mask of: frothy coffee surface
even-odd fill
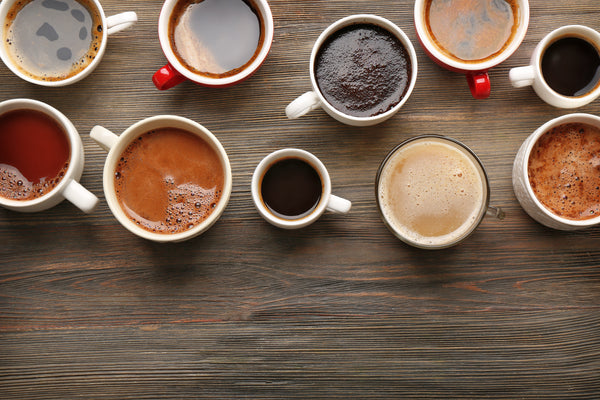
[[[474,225],[478,223],[486,196],[485,185],[481,171],[463,149],[451,142],[435,138],[425,138],[410,142],[395,152],[387,162],[380,175],[378,190],[381,211],[386,220],[397,233],[413,242],[425,245],[441,246],[452,243],[469,233]]]
[[[7,23],[4,28],[4,35],[6,39],[4,45],[9,56],[23,73],[35,79],[40,80],[52,81],[63,80],[75,75],[87,67],[97,54],[102,40],[102,28],[100,14],[91,1],[81,0],[32,0],[17,2],[7,14]]]
[[[573,220],[584,220],[600,216],[600,129],[591,125],[579,123],[567,123],[553,128],[540,137],[532,149],[528,164],[528,174],[530,183],[535,194],[539,201],[552,212],[561,217]]]
[[[115,171],[115,190],[120,205],[129,218],[148,231],[167,234],[182,232],[190,229],[204,221],[213,211],[221,197],[224,183],[224,169],[218,154],[205,140],[194,134],[185,130],[170,128],[162,128],[145,133],[128,146],[121,156]]]
[[[324,97],[333,107],[346,114],[358,117],[367,117],[381,114],[391,109],[401,101],[408,89],[412,72],[409,54],[398,38],[386,30],[373,24],[356,24],[341,29],[333,34],[321,45],[315,60],[315,77],[319,88]]]
[[[518,25],[516,19],[518,15],[515,0],[428,0],[426,7],[426,22],[429,33],[442,52],[448,56],[463,61],[483,61],[500,53],[508,44]]]

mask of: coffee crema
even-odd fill
[[[0,196],[13,200],[31,200],[41,197],[53,190],[63,178],[69,167],[70,155],[70,146],[67,134],[59,123],[49,116],[39,111],[27,109],[6,112],[0,116]]]
[[[114,181],[116,196],[122,209],[129,218],[143,228],[151,232],[170,234],[186,231],[196,226],[209,217],[220,200],[224,184],[224,168],[218,154],[209,143],[194,133],[185,130],[172,128],[161,128],[142,134],[129,145],[121,155],[115,169]]]
[[[425,7],[425,20],[428,32],[441,52],[447,56],[462,62],[482,62],[494,57],[503,51],[510,43],[518,27],[518,20],[519,12],[516,0],[427,0]]]
[[[592,125],[581,123],[566,123],[553,128],[540,137],[531,150],[528,162],[528,178],[536,198],[549,210],[557,216],[572,220],[585,220],[600,216],[600,129]]]
[[[36,80],[49,81],[61,81],[76,75],[87,67],[98,53],[103,38],[101,14],[92,1],[86,0],[25,0],[16,3],[7,13],[7,21],[4,27],[5,48],[10,58],[22,73]]]
[[[455,243],[470,233],[479,222],[485,210],[484,206],[487,200],[487,184],[484,173],[475,159],[462,148],[453,142],[439,138],[424,138],[411,141],[396,150],[386,161],[380,173],[378,181],[378,201],[383,216],[393,231],[410,242],[425,246],[445,246]]]
[[[250,0],[185,0],[178,2],[172,13],[169,24],[169,36],[172,48],[176,57],[186,68],[195,73],[214,78],[221,78],[235,75],[250,65],[257,57],[264,41],[264,24],[260,14]]]
[[[320,46],[315,59],[314,73],[319,90],[327,101],[335,108],[345,114],[357,117],[368,117],[382,114],[390,110],[400,102],[408,90],[412,73],[412,68],[408,51],[399,39],[387,30],[374,24],[363,23],[350,25],[335,32]]]

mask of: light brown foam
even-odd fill
[[[426,245],[444,245],[458,240],[470,232],[481,216],[486,194],[483,172],[479,169],[474,160],[461,148],[451,142],[434,138],[426,138],[413,141],[396,151],[388,161],[381,174],[379,182],[379,199],[383,215],[394,230],[402,236],[414,242]]]
[[[528,175],[531,186],[538,200],[553,213],[561,217],[573,220],[584,220],[600,216],[600,129],[591,125],[579,123],[567,123],[555,127],[540,137],[532,149],[528,164]]]

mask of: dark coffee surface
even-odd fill
[[[16,3],[8,13],[8,24],[4,27],[6,40],[5,44],[7,52],[22,72],[36,79],[51,81],[61,80],[71,77],[86,68],[96,55],[102,40],[102,30],[100,13],[90,0],[33,0]]]
[[[17,200],[28,200],[40,197],[49,192],[58,184],[68,169],[70,156],[70,147],[67,134],[55,120],[43,113],[33,110],[14,110],[0,116],[0,195],[6,198]]]
[[[315,62],[315,76],[320,90],[325,98],[333,107],[346,114],[358,117],[368,117],[384,113],[399,103],[408,89],[412,72],[409,54],[401,42],[387,30],[372,24],[355,24],[337,31],[323,43],[317,54]]]
[[[576,37],[566,37],[558,40],[551,44],[545,51],[542,58],[541,65],[543,77],[551,88],[560,94],[567,96],[581,96],[586,94],[595,88],[600,80],[600,56],[597,49],[590,43],[583,39]]]
[[[309,164],[302,160],[294,158],[287,158],[279,161],[270,166],[263,176],[260,187],[262,199],[266,207],[274,214],[279,217],[287,219],[299,219],[311,213],[317,206],[320,200],[322,193],[322,183],[319,175],[315,169]]]

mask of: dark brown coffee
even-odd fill
[[[465,62],[481,62],[494,57],[500,53],[508,46],[518,27],[518,6],[516,0],[427,0],[425,7],[425,19],[428,33],[442,53],[449,57]]]
[[[540,137],[532,149],[528,163],[528,174],[530,183],[535,195],[541,203],[555,214],[561,217],[573,220],[584,220],[600,216],[600,129],[591,125],[580,123],[567,123],[553,128]]]
[[[52,81],[64,80],[77,74],[87,67],[95,57],[102,41],[102,22],[100,12],[91,0],[26,0],[16,2],[7,15],[7,22],[4,27],[5,47],[9,56],[21,72],[37,80]]]
[[[178,60],[187,68],[195,73],[215,78],[225,77],[235,75],[252,63],[260,51],[264,38],[264,24],[261,16],[251,0],[185,0],[178,3],[173,10],[169,24],[169,35],[172,48]]]
[[[267,169],[260,184],[260,190],[263,202],[269,211],[278,217],[289,220],[300,219],[310,214],[319,205],[323,189],[321,179],[318,173],[310,164],[303,160],[295,158],[286,158],[276,162]]]
[[[582,96],[593,90],[598,84],[600,80],[600,56],[596,47],[584,39],[577,37],[565,37],[557,40],[550,45],[544,52],[541,62],[541,68],[544,79],[551,88],[556,92],[565,96]]]
[[[356,24],[341,29],[334,33],[322,44],[317,53],[314,68],[314,73],[320,92],[333,107],[345,114],[357,117],[368,117],[385,113],[399,103],[409,88],[412,71],[409,53],[397,37],[385,29],[373,24]]]
[[[55,188],[61,180],[69,167],[70,153],[70,146],[67,134],[59,123],[49,116],[37,110],[23,109],[6,112],[0,116],[0,196],[13,200],[30,200],[43,196]]]
[[[224,168],[217,152],[203,139],[197,135],[184,130],[171,128],[162,128],[145,133],[132,142],[122,154],[115,170],[115,189],[118,200],[123,210],[131,220],[148,231],[169,234],[182,232],[190,229],[204,221],[213,211],[221,197],[224,183]]]

